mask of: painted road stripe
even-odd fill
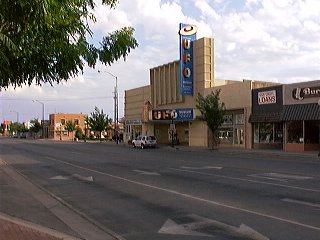
[[[217,166],[209,166],[199,167],[195,167],[181,166],[182,170],[183,169],[200,170],[213,169],[221,170],[223,167]]]
[[[208,173],[199,172],[190,170],[181,169],[173,168],[168,168],[175,171],[179,171],[184,172],[193,173],[201,175],[209,176],[213,176],[221,178],[229,179],[233,180],[244,181],[249,182],[262,184],[275,186],[293,189],[305,191],[314,192],[320,193],[320,189],[312,189],[299,187],[281,184],[267,182],[249,179],[235,177],[231,177],[223,175]]]
[[[152,189],[168,193],[189,199],[201,202],[208,204],[226,208],[243,212],[258,216],[276,220],[294,225],[310,229],[315,230],[320,232],[320,227],[310,225],[294,221],[288,219],[282,218],[267,214],[247,209],[233,206],[202,198],[184,193],[174,190],[164,188],[132,180],[114,175],[99,171],[87,168],[67,162],[53,158],[47,156],[47,159],[62,163],[66,165],[74,167],[80,169],[85,170],[105,176],[125,182],[126,182]]]
[[[282,200],[282,201],[292,203],[303,205],[312,207],[319,208],[320,210],[320,204],[307,202],[305,201],[296,200],[294,199],[285,198],[283,199]]]
[[[156,172],[152,172],[140,170],[136,169],[138,170],[133,170],[133,171],[143,175],[158,176],[160,176],[160,174]]]

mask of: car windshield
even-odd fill
[[[155,140],[157,139],[153,136],[149,136],[148,135],[147,140]]]

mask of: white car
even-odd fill
[[[133,140],[132,143],[133,148],[140,147],[143,149],[147,147],[150,147],[155,148],[157,143],[156,137],[154,136],[148,135],[150,136],[140,136]]]

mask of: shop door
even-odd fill
[[[236,145],[243,145],[244,143],[244,130],[240,128],[235,128],[234,143]]]

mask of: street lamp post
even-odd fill
[[[85,127],[85,131],[84,138],[84,142],[85,142],[88,140],[86,139],[87,135],[87,120],[84,121]]]
[[[114,135],[116,143],[117,145],[119,141],[118,130],[118,113],[119,115],[118,105],[119,101],[118,96],[118,77],[113,74],[107,71],[103,71],[104,72],[115,78],[114,96]],[[99,74],[101,71],[99,70],[98,70]]]
[[[12,110],[9,112],[13,112],[16,113],[16,120],[18,124],[19,122],[19,112],[17,111]]]
[[[44,102],[42,102],[38,100],[33,100],[33,102],[37,102],[41,104],[42,106],[42,125],[41,123],[42,127],[42,138],[44,138],[44,120],[45,110],[45,106]]]

